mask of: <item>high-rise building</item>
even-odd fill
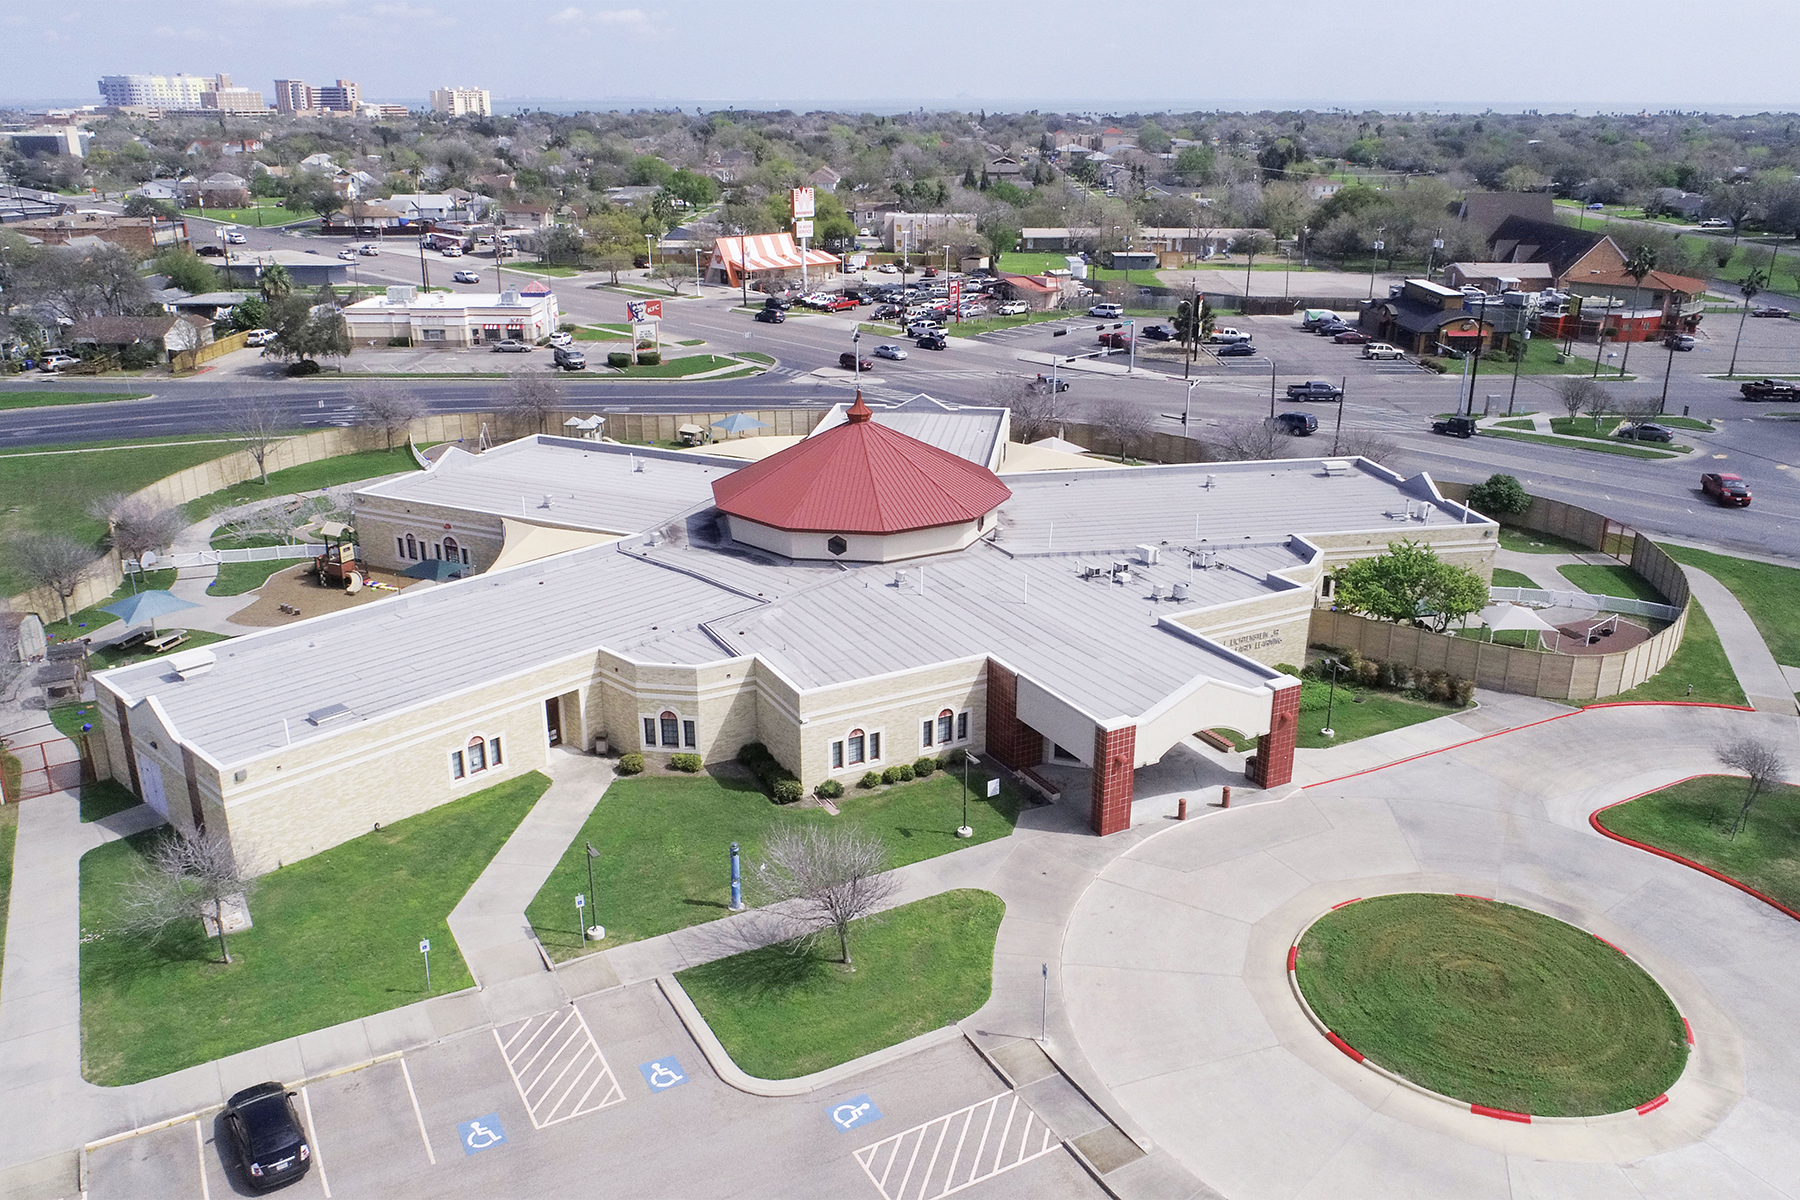
[[[433,111],[456,117],[470,115],[491,116],[491,103],[490,92],[486,89],[448,87],[434,90],[429,94]]]
[[[283,113],[305,112],[317,108],[317,97],[314,89],[303,81],[278,79],[274,82],[276,110]]]
[[[104,104],[114,107],[137,107],[160,110],[190,110],[202,108],[204,95],[213,88],[213,81],[204,77],[177,73],[173,75],[114,75],[102,77],[97,84]]]
[[[230,75],[221,73],[214,77],[213,85],[203,96],[201,105],[205,108],[247,113],[267,111],[261,92],[254,89],[233,86]]]
[[[355,113],[361,108],[360,89],[359,84],[339,78],[333,85],[316,88],[316,107],[328,111]]]

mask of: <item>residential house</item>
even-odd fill
[[[1007,182],[1017,184],[1029,182],[1025,173],[1025,165],[1014,157],[1002,155],[988,160],[983,169],[990,183],[997,182]]]
[[[164,300],[164,308],[178,314],[190,314],[210,322],[217,321],[229,315],[231,310],[246,301],[250,293],[242,291],[218,291],[192,295],[184,294]]]
[[[1555,222],[1553,198],[1546,192],[1471,192],[1451,208],[1451,216],[1469,226],[1475,238],[1486,241],[1502,223],[1512,217],[1545,222]]]
[[[393,210],[409,220],[421,220],[442,221],[454,219],[461,215],[462,209],[456,197],[448,193],[403,193],[397,192],[381,201],[382,205]]]
[[[1341,181],[1319,176],[1307,180],[1303,185],[1307,198],[1314,203],[1320,202],[1338,193],[1344,185]]]
[[[302,170],[337,172],[338,165],[330,154],[319,152],[303,158],[298,165]]]
[[[1626,255],[1611,237],[1601,232],[1583,230],[1557,222],[1510,216],[1501,222],[1487,240],[1490,250],[1490,261],[1498,263],[1542,263],[1550,267],[1553,284],[1566,289],[1570,283],[1622,271]]]
[[[1093,148],[1100,151],[1109,152],[1117,149],[1136,145],[1136,134],[1127,132],[1115,127],[1108,127],[1094,140]]]
[[[540,229],[549,228],[554,224],[552,209],[547,206],[526,202],[509,202],[499,206],[503,225],[508,228]]]
[[[253,153],[264,149],[264,142],[259,139],[235,139],[225,140],[199,139],[189,143],[183,153],[191,157],[201,157],[234,156]]]
[[[819,168],[808,175],[807,179],[809,184],[815,188],[835,193],[842,176],[828,165]]]
[[[69,333],[71,344],[95,346],[100,349],[118,352],[137,344],[153,344],[162,359],[182,351],[197,349],[213,343],[212,322],[207,318],[190,314],[144,317],[116,316],[96,316],[77,322]]]
[[[182,191],[177,182],[164,180],[152,180],[130,191],[131,195],[164,202],[177,203],[182,199]]]
[[[701,173],[709,175],[721,183],[731,183],[736,181],[756,165],[753,156],[743,150],[732,150],[711,156],[707,165],[701,168]]]
[[[1678,188],[1656,188],[1645,207],[1650,211],[1680,216],[1697,221],[1704,215],[1707,198],[1704,194],[1689,193]]]
[[[217,172],[201,180],[185,179],[180,182],[183,200],[186,206],[212,209],[244,207],[249,204],[251,196],[249,182],[242,177],[228,172]]]

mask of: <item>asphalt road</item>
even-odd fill
[[[1276,411],[1300,408],[1283,397],[1284,384],[1316,377],[1346,384],[1343,429],[1375,432],[1395,446],[1389,465],[1451,479],[1479,479],[1497,470],[1515,474],[1535,493],[1596,507],[1648,531],[1800,560],[1800,423],[1767,415],[1782,406],[1742,402],[1734,384],[1706,377],[1725,374],[1740,324],[1728,314],[1710,314],[1695,351],[1671,356],[1654,346],[1634,345],[1629,364],[1639,379],[1607,385],[1619,397],[1656,399],[1667,388],[1667,411],[1723,421],[1718,433],[1696,436],[1697,458],[1646,460],[1487,438],[1460,441],[1430,435],[1431,416],[1454,408],[1462,381],[1405,365],[1363,362],[1355,349],[1302,333],[1292,317],[1228,317],[1256,339],[1259,356],[1196,363],[1192,393],[1179,379],[1164,381],[1071,371],[1067,398],[1075,417],[1119,399],[1152,410],[1162,428],[1180,432],[1183,408],[1190,412],[1189,432],[1204,439],[1210,426],[1268,415],[1271,374],[1277,386]],[[572,406],[643,411],[820,406],[845,398],[850,378],[813,376],[851,346],[848,318],[799,315],[778,326],[751,322],[728,289],[665,302],[664,339],[703,338],[720,350],[756,349],[778,360],[769,374],[726,382],[627,382],[568,375],[561,381]],[[150,400],[0,411],[0,450],[126,436],[149,437],[225,430],[246,396],[274,396],[302,427],[353,423],[352,378],[294,380],[217,375],[184,381],[158,381]],[[899,399],[923,392],[950,401],[983,403],[1000,377],[1049,369],[1020,355],[1066,355],[1093,350],[1094,323],[1078,318],[970,339],[952,338],[946,352],[909,349],[905,363],[880,362],[864,387],[874,398]],[[1738,374],[1800,374],[1800,321],[1749,320],[1737,351]],[[1513,377],[1500,372],[1480,374],[1473,391],[1498,407],[1563,415],[1548,375]],[[398,380],[438,413],[493,406],[503,385],[495,380]],[[626,295],[559,280],[558,302],[567,319],[583,323],[621,320]],[[1703,469],[1736,471],[1751,481],[1757,499],[1749,510],[1722,510],[1701,500],[1697,480]],[[355,273],[363,284],[418,282],[417,250],[358,259]],[[492,290],[493,262],[477,255],[451,260],[427,254],[433,285],[446,285],[452,269],[476,269],[485,281],[457,291]],[[314,247],[334,255],[339,241],[247,229],[247,250]],[[1296,449],[1328,453],[1337,415],[1329,405],[1312,405],[1322,432]],[[1141,340],[1138,366],[1180,374],[1178,363],[1157,361],[1160,350]],[[76,384],[84,389],[143,390],[141,381]],[[866,334],[858,347],[866,356],[881,339]],[[197,241],[203,223],[189,221]]]

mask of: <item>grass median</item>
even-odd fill
[[[1433,894],[1402,894],[1371,898],[1328,913],[1308,930],[1300,944],[1295,976],[1308,1003],[1327,1027],[1372,1061],[1434,1091],[1474,1104],[1540,1116],[1583,1116],[1625,1111],[1665,1093],[1680,1075],[1688,1055],[1680,1014],[1661,987],[1634,962],[1592,934],[1528,909],[1474,898]]]
[[[1635,571],[1622,565],[1573,564],[1558,567],[1558,573],[1578,590],[1587,594],[1634,599],[1659,604],[1667,604],[1668,600],[1662,593]]]
[[[1582,437],[1564,437],[1490,428],[1481,430],[1478,436],[1492,437],[1541,445],[1645,459],[1669,459],[1676,455],[1633,444],[1619,444]]]
[[[939,772],[926,779],[869,790],[853,787],[836,802],[842,814],[834,818],[821,807],[777,806],[736,764],[721,764],[709,774],[692,777],[643,777],[613,782],[526,913],[546,949],[558,959],[656,936],[724,916],[729,910],[729,845],[739,843],[746,877],[753,872],[763,839],[775,828],[799,823],[851,827],[883,839],[892,868],[1010,835],[1020,800],[1009,784],[992,802],[985,797],[987,773],[971,769],[970,840],[954,836],[962,817],[962,772]],[[590,842],[601,852],[593,861],[595,883],[587,918],[606,927],[605,942],[584,942],[575,916],[574,895],[589,893],[585,845]]]
[[[1729,556],[1669,543],[1659,543],[1660,547],[1678,562],[1707,572],[1735,595],[1753,621],[1778,663],[1800,666],[1800,569]]]
[[[820,1071],[958,1021],[983,1006],[991,993],[995,938],[1006,907],[997,895],[984,891],[959,888],[851,924],[853,972],[837,961],[835,937],[801,951],[780,944],[743,953],[679,972],[678,978],[739,1068],[761,1079],[787,1079]]]
[[[1742,776],[1706,775],[1681,782],[1603,811],[1599,823],[1612,832],[1682,856],[1749,885],[1793,909],[1800,910],[1800,787],[1781,783],[1768,788],[1755,800],[1744,828],[1733,837],[1730,832],[1747,791],[1748,781]]]
[[[139,392],[114,392],[66,391],[58,390],[14,390],[0,391],[0,410],[8,410],[50,406],[90,404],[141,399],[150,394]]]
[[[130,1083],[427,998],[417,941],[431,937],[435,948],[432,995],[469,987],[472,981],[447,927],[446,917],[550,783],[535,771],[391,825],[265,875],[250,904],[255,926],[230,938],[233,963],[225,966],[198,922],[178,922],[157,942],[116,932],[123,885],[135,875],[150,840],[168,835],[166,827],[102,846],[81,858],[81,988],[84,1077],[109,1087]]]
[[[1745,695],[1725,654],[1715,628],[1698,601],[1690,601],[1687,626],[1680,645],[1660,672],[1644,683],[1628,691],[1588,702],[1598,704],[1635,702],[1690,701],[1745,706]]]
[[[9,907],[18,816],[19,809],[17,804],[0,804],[0,967],[4,962],[5,936]]]

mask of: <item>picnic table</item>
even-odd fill
[[[181,644],[187,639],[188,631],[184,629],[177,629],[164,632],[158,636],[147,638],[142,643],[143,647],[154,654],[160,654]]]

